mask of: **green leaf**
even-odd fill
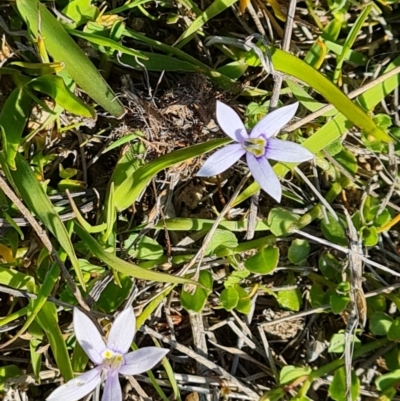
[[[218,67],[218,72],[232,79],[238,79],[246,72],[248,68],[248,64],[242,60],[238,60],[227,64],[219,68]]]
[[[77,223],[74,227],[76,233],[83,241],[89,250],[99,259],[113,269],[126,275],[129,276],[145,280],[160,282],[184,284],[192,284],[197,285],[197,283],[191,280],[167,274],[156,272],[142,268],[138,266],[127,262],[110,253],[106,252],[96,240],[81,227]]]
[[[325,277],[330,280],[336,279],[341,273],[342,269],[342,265],[335,257],[335,256],[330,253],[326,253],[326,254],[321,255],[319,259],[318,264],[319,269],[324,276]]]
[[[131,56],[123,54],[118,60],[113,60],[119,64],[123,63],[137,69],[145,67],[147,69],[151,71],[162,71],[164,70],[168,72],[194,73],[198,72],[198,67],[186,61],[180,60],[175,57],[168,55],[164,55],[155,53],[145,52],[144,51],[140,53],[148,60],[140,60],[140,65],[136,57]]]
[[[132,278],[124,275],[120,273],[114,273],[118,275],[118,279],[119,285],[114,282],[114,280],[110,282],[107,286],[102,292],[99,299],[96,304],[99,308],[107,313],[113,313],[127,298],[132,291],[133,283]]]
[[[234,271],[225,279],[224,284],[225,288],[229,288],[234,286],[235,284],[239,284],[244,278],[248,277],[251,273],[247,270],[243,269],[244,270],[236,270]]]
[[[208,295],[212,292],[213,284],[212,274],[209,272],[204,270],[199,273],[199,283],[205,287],[198,286],[193,294],[183,289],[180,296],[182,306],[188,311],[201,312],[203,309],[207,300]]]
[[[278,292],[277,300],[280,307],[287,310],[295,311],[299,311],[301,306],[301,292],[296,288],[297,289],[282,290]]]
[[[386,310],[387,303],[386,302],[386,297],[383,293],[378,295],[367,299],[367,310],[368,316],[370,316],[375,312],[381,312]]]
[[[145,236],[141,236],[140,240],[133,247],[132,245],[136,240],[140,234],[130,234],[128,238],[123,242],[124,249],[128,249],[128,254],[136,258],[136,259],[153,260],[157,259],[163,256],[164,252],[162,246],[155,240],[149,237]]]
[[[226,230],[217,229],[214,234],[212,238],[205,251],[205,255],[211,255],[226,248],[230,249],[238,247],[238,241],[234,233],[230,231]]]
[[[46,49],[54,60],[65,64],[65,69],[69,76],[93,99],[111,114],[117,117],[121,117],[126,111],[110,87],[103,78],[98,70],[92,63],[53,15],[48,11],[46,7],[37,0],[16,0],[16,4],[19,12],[25,22],[28,26],[35,40],[43,39]]]
[[[320,109],[327,105],[322,103],[321,103],[316,100],[304,89],[299,84],[294,82],[290,80],[285,81],[289,87],[296,98],[305,108],[312,112],[314,112]],[[335,109],[333,109],[323,114],[324,117],[333,116],[339,112]]]
[[[288,250],[288,258],[291,263],[296,264],[303,263],[309,254],[310,250],[310,245],[308,241],[304,239],[295,239],[291,244]]]
[[[328,223],[323,220],[321,222],[321,229],[326,239],[336,244],[343,245],[347,245],[347,241],[345,232],[340,223],[334,219],[332,215],[328,214]]]
[[[236,307],[236,310],[244,314],[246,314],[250,313],[251,307],[251,299],[245,289],[244,289],[239,285],[238,284],[234,285],[234,287],[237,292],[239,296],[239,300]]]
[[[293,76],[303,81],[321,94],[331,103],[349,120],[355,125],[362,129],[368,134],[384,142],[392,142],[391,137],[377,126],[369,115],[351,100],[335,85],[319,72],[295,56],[275,48],[270,48],[272,62],[275,69],[282,72]]]
[[[277,266],[279,261],[279,248],[274,246],[268,246],[258,251],[256,255],[254,255],[247,259],[244,264],[245,268],[251,272],[257,274],[268,274],[272,272]]]
[[[223,290],[220,296],[220,300],[223,307],[228,311],[234,310],[233,309],[237,306],[239,299],[239,295],[235,288],[233,287],[228,287]]]
[[[351,388],[349,389],[346,383],[346,372],[344,367],[340,367],[335,373],[332,381],[329,387],[329,396],[336,401],[348,401],[348,392],[351,391],[351,400],[356,401],[360,393],[360,382],[358,378],[353,370],[351,372]]]
[[[171,231],[209,231],[213,227],[215,220],[208,219],[192,218],[172,218],[161,221],[154,225],[155,230],[157,228],[161,229],[165,228]],[[247,222],[244,220],[238,221],[226,220],[222,220],[217,227],[223,230],[229,230],[233,232],[242,232],[247,230]],[[255,228],[255,231],[266,231],[270,229],[266,221],[258,221]],[[135,230],[140,230],[144,228],[146,224],[135,226]]]
[[[361,237],[365,246],[374,246],[378,244],[379,238],[376,227],[372,226],[368,227],[363,227],[360,234]]]
[[[99,13],[98,8],[93,5],[91,0],[72,0],[61,10],[62,14],[74,21],[74,24],[67,24],[70,28],[79,26],[89,21],[94,20],[98,17]]]
[[[162,156],[139,168],[130,175],[118,185],[115,185],[114,201],[117,210],[121,211],[126,209],[132,205],[154,176],[159,172],[166,168],[171,167],[176,164],[181,163],[192,158],[208,152],[218,147],[226,144],[230,142],[230,140],[225,138],[212,140],[167,154]]]
[[[347,56],[357,37],[359,32],[362,28],[362,27],[372,8],[372,4],[369,4],[361,11],[356,20],[353,24],[351,29],[343,45],[342,53],[337,57],[337,65],[334,71],[333,78],[333,82],[336,83],[338,82],[341,72],[343,63]]]
[[[387,367],[389,371],[393,371],[399,369],[400,369],[400,351],[398,345],[397,345],[391,349],[387,352],[385,353],[384,357],[386,364]]]
[[[11,173],[13,180],[24,202],[28,207],[42,222],[45,226],[54,236],[67,254],[76,273],[80,284],[85,288],[83,277],[73,246],[68,233],[64,225],[59,216],[56,212],[53,205],[47,196],[42,187],[38,182],[31,168],[22,155],[17,154],[15,160],[17,169]]]
[[[400,318],[396,318],[398,319],[395,319],[391,326],[387,334],[388,339],[392,341],[399,341],[400,339]]]
[[[181,36],[177,40],[178,47],[181,47],[188,43],[192,35],[198,31],[206,22],[234,4],[238,0],[214,0],[210,6],[200,15],[196,18]]]
[[[23,373],[18,366],[12,364],[0,367],[0,392],[4,392],[4,384],[6,380],[15,377],[21,376]]]
[[[279,208],[273,208],[270,212],[268,216],[268,224],[272,233],[276,236],[280,236],[284,235],[289,234],[294,227],[296,227],[296,223],[299,221],[299,217],[291,212],[285,209],[277,207]]]
[[[64,80],[60,76],[50,75],[46,75],[31,80],[26,86],[26,88],[32,89],[46,94],[55,100],[55,102],[66,110],[74,114],[82,116],[95,118],[95,114],[94,110],[71,92],[65,84]]]
[[[311,287],[310,294],[310,303],[313,308],[316,308],[321,306],[327,303],[326,295],[321,286],[317,283],[313,283]]]
[[[369,326],[370,330],[373,335],[382,336],[383,336],[387,335],[391,326],[393,322],[393,318],[387,314],[383,312],[379,311],[377,311],[370,317],[369,322]]]
[[[144,43],[152,48],[160,50],[169,55],[174,55],[179,59],[187,62],[197,67],[197,72],[207,75],[211,79],[217,84],[235,93],[238,93],[242,90],[240,85],[234,80],[224,75],[193,57],[184,52],[175,46],[169,46],[160,41],[154,40],[133,30],[126,28],[124,32],[124,35],[140,42]]]
[[[142,59],[146,59],[142,52],[136,51],[132,49],[122,45],[113,40],[113,39],[92,33],[84,32],[77,30],[69,30],[68,28],[67,32],[74,36],[81,38],[97,45],[102,46],[109,48],[113,51],[117,51],[128,55]]]
[[[395,370],[395,371],[384,374],[380,376],[375,380],[375,384],[376,384],[378,390],[383,391],[387,390],[391,387],[397,387],[400,382],[400,369]]]
[[[312,371],[313,370],[309,367],[296,367],[291,365],[287,365],[282,368],[279,375],[279,383],[282,385],[288,385],[300,378],[305,376],[309,376]]]
[[[350,341],[354,342],[354,346],[356,347],[361,345],[361,341],[355,336],[351,334],[346,336],[344,333],[335,333],[332,337],[330,341],[330,346],[329,344],[328,352],[333,353],[343,354],[345,350],[345,346],[346,342],[350,340]]]
[[[347,306],[350,301],[350,297],[347,295],[337,294],[334,294],[330,295],[330,302],[331,308],[333,313],[338,314],[342,312]]]
[[[3,147],[5,154],[6,160],[10,168],[14,170],[16,168],[14,160],[19,148],[23,131],[30,115],[32,99],[22,89],[17,87],[6,100],[2,108],[0,115],[0,126],[4,133],[4,137],[2,141]]]
[[[358,163],[356,158],[353,153],[349,150],[345,148],[343,148],[340,152],[335,155],[335,160],[341,165],[349,172],[353,174],[353,175],[357,173],[358,167]]]
[[[57,311],[56,306],[50,302],[46,302],[36,318],[39,324],[45,333],[49,341],[51,349],[58,367],[62,375],[66,381],[71,380],[74,376],[69,355],[67,350],[66,343],[63,337],[63,335],[59,327]]]

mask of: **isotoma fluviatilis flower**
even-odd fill
[[[118,374],[127,375],[135,375],[151,370],[170,350],[153,347],[146,347],[128,353],[136,331],[135,326],[135,315],[131,306],[119,314],[111,327],[107,341],[105,342],[93,322],[82,312],[75,307],[73,317],[74,329],[77,340],[96,367],[59,387],[47,397],[46,401],[77,401],[84,397],[96,388],[102,380],[106,380],[101,401],[122,401],[122,392]]]
[[[279,132],[294,116],[298,107],[298,103],[282,107],[268,114],[257,123],[249,134],[238,115],[232,108],[217,100],[216,112],[217,120],[219,125],[226,135],[233,139],[236,143],[228,145],[217,151],[209,157],[196,176],[205,177],[217,175],[228,169],[244,155],[246,155],[247,163],[251,173],[262,189],[279,203],[281,199],[282,191],[279,180],[267,159],[283,162],[304,162],[313,158],[313,153],[293,142],[276,139],[272,136]]]

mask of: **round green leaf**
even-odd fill
[[[310,294],[310,302],[312,307],[314,308],[319,307],[327,303],[327,297],[321,286],[317,283],[313,283],[311,287]]]
[[[235,288],[231,287],[230,287],[223,290],[220,296],[220,300],[221,302],[223,307],[228,311],[230,311],[236,307],[238,303],[239,299],[239,295]]]
[[[336,244],[343,245],[343,246],[347,245],[347,241],[345,232],[341,225],[329,214],[328,217],[328,223],[323,220],[321,222],[321,229],[326,239]]]
[[[346,382],[346,375],[345,368],[341,367],[335,372],[334,377],[329,387],[329,393],[332,399],[336,401],[347,401],[348,389]],[[360,391],[360,383],[358,378],[353,370],[351,372],[351,397],[353,401],[355,401],[359,395]]]
[[[350,340],[344,335],[346,334],[343,333],[336,333],[332,336],[328,350],[328,352],[333,353],[337,353],[341,354],[344,352],[345,348],[345,342]],[[355,336],[353,335],[349,335],[351,336],[348,336],[353,343],[356,348],[360,345],[361,345],[361,341]]]
[[[114,280],[110,282],[102,292],[100,297],[97,302],[97,306],[103,311],[107,313],[113,313],[127,298],[132,290],[133,282],[131,277],[115,272],[119,278],[119,284],[115,284]]]
[[[386,364],[386,365],[389,371],[393,371],[399,369],[400,369],[400,350],[398,346],[395,346],[387,352],[385,353],[384,357]]]
[[[291,244],[288,251],[288,258],[290,262],[295,264],[302,263],[307,257],[310,251],[310,245],[308,241],[304,239],[295,239]]]
[[[282,208],[273,208],[270,212],[268,216],[268,224],[272,233],[276,236],[281,236],[290,233],[293,228],[297,226],[296,225],[299,219],[298,216]]]
[[[324,276],[328,279],[330,280],[335,279],[339,276],[342,269],[342,266],[340,262],[330,253],[326,253],[326,254],[321,255],[319,259],[318,264],[319,269]]]
[[[373,246],[377,245],[379,238],[378,233],[377,235],[376,227],[372,226],[368,227],[363,227],[361,231],[361,235],[363,239],[363,242],[365,246]]]
[[[238,246],[238,241],[235,235],[232,231],[227,230],[217,229],[214,234],[210,242],[205,251],[205,255],[209,255],[213,254],[219,250],[227,248],[234,248]]]
[[[279,249],[274,246],[268,246],[262,249],[256,254],[252,256],[245,261],[244,265],[246,269],[253,273],[260,274],[266,274],[270,273],[277,267],[279,260]]]
[[[299,290],[297,289],[292,289],[288,290],[283,290],[278,292],[278,295],[277,300],[280,306],[281,307],[288,310],[295,311],[299,311],[301,306],[301,294]]]
[[[199,312],[203,309],[206,302],[208,296],[212,290],[213,284],[212,274],[207,271],[201,271],[199,277],[199,283],[206,287],[204,288],[197,286],[194,293],[188,292],[183,289],[181,293],[181,303],[184,308],[189,311]]]
[[[332,294],[330,297],[330,302],[331,308],[333,313],[338,314],[342,312],[346,307],[350,301],[350,297],[347,295],[336,294]]]
[[[236,284],[234,287],[237,292],[239,296],[239,298],[238,303],[236,307],[237,311],[238,311],[244,314],[248,314],[250,312],[251,308],[251,298],[250,298],[248,293],[243,288]]]
[[[136,259],[151,260],[155,260],[163,256],[164,252],[162,246],[158,244],[158,242],[150,237],[144,236],[133,246],[132,245],[137,238],[139,234],[131,234],[123,243],[125,249],[128,249],[128,254],[135,257]]]
[[[310,375],[312,371],[312,369],[308,367],[297,367],[290,365],[286,366],[284,366],[280,372],[280,379],[279,381],[281,385],[287,385],[291,383],[297,379],[301,377]]]
[[[400,381],[400,369],[398,369],[394,371],[383,375],[377,378],[375,382],[376,385],[379,391],[384,391],[393,386],[397,385]]]
[[[369,323],[370,330],[373,335],[383,336],[387,335],[391,326],[393,322],[393,318],[384,312],[378,311],[373,314],[370,318]]]
[[[387,336],[389,340],[396,341],[400,340],[400,318],[397,318],[392,324],[388,332]]]

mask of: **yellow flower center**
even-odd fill
[[[261,157],[264,156],[265,152],[265,148],[267,143],[266,139],[260,137],[258,138],[250,138],[245,140],[242,145],[245,150],[253,154],[257,157]]]
[[[102,354],[103,362],[103,366],[107,366],[111,368],[112,370],[117,369],[120,367],[123,362],[123,355],[116,353],[110,349],[106,349]]]

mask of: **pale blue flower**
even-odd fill
[[[122,392],[118,374],[127,375],[136,375],[152,369],[170,350],[154,347],[146,347],[128,353],[136,331],[135,326],[135,317],[132,307],[126,309],[117,316],[110,330],[107,342],[105,342],[93,322],[82,312],[75,308],[73,317],[74,329],[77,340],[93,363],[97,366],[91,370],[69,381],[55,390],[46,400],[51,401],[76,401],[84,397],[92,391],[105,379],[102,401],[122,401]]]
[[[280,131],[294,116],[298,107],[298,103],[282,107],[270,113],[258,122],[249,134],[237,113],[230,107],[217,100],[216,113],[218,124],[225,133],[236,142],[221,149],[210,156],[196,176],[205,177],[213,176],[221,173],[230,167],[244,155],[246,155],[247,164],[254,178],[263,190],[280,203],[282,192],[279,180],[267,159],[283,162],[290,162],[299,163],[313,159],[313,153],[293,142],[281,140],[271,137]]]

